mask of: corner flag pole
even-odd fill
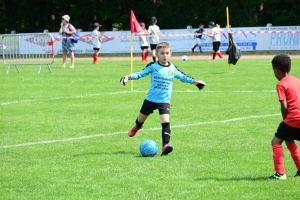
[[[134,73],[133,72],[133,35],[131,32],[130,39],[130,74]],[[130,84],[131,91],[133,91],[133,82],[131,79]]]
[[[131,75],[133,72],[133,33],[138,33],[142,31],[143,30],[139,23],[138,22],[135,16],[133,11],[131,9],[130,14],[130,27],[131,31],[130,40],[130,54],[131,68],[130,66]],[[133,91],[133,82],[132,80],[130,81],[131,91]]]
[[[230,41],[229,36],[230,29],[229,25],[230,27],[229,22],[229,14],[228,7],[226,7],[226,11],[227,21],[227,26],[228,40],[228,48],[229,46]],[[228,73],[230,73],[231,72],[230,65],[229,63],[228,65]]]

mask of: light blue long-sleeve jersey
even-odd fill
[[[172,94],[172,90],[174,78],[180,79],[181,82],[184,82],[192,84],[194,83],[195,79],[190,77],[186,75],[182,72],[175,66],[171,63],[170,63],[166,66],[161,65],[157,62],[150,62],[144,69],[139,72],[134,73],[130,75],[132,80],[137,80],[150,74],[151,74],[151,86],[146,97],[146,100],[157,103],[170,103],[171,98]]]

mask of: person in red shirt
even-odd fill
[[[298,170],[295,176],[296,177],[300,176],[300,150],[294,140],[300,140],[300,80],[295,77],[290,75],[289,73],[291,69],[291,60],[289,56],[284,54],[280,54],[273,57],[272,64],[275,77],[279,80],[278,84],[276,85],[276,89],[278,94],[278,98],[281,106],[281,111],[283,119],[278,128],[272,140],[273,160],[274,162],[275,174],[269,177],[269,179],[273,179],[282,180],[286,179],[285,169],[284,164],[284,154],[283,149],[281,145],[284,140],[290,152],[294,162]]]

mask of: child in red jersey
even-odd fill
[[[284,154],[283,149],[281,145],[284,140],[290,152],[294,162],[298,170],[295,177],[300,176],[300,150],[294,140],[300,140],[300,80],[293,76],[289,74],[291,67],[291,58],[287,55],[281,54],[274,57],[272,61],[273,70],[275,76],[279,81],[276,87],[281,107],[281,111],[283,119],[278,128],[272,140],[273,160],[276,173],[268,178],[273,179],[281,180],[286,179],[285,169],[284,164]]]

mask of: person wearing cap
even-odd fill
[[[102,25],[98,24],[100,23],[95,22],[93,25],[94,30],[93,31],[91,34],[92,38],[92,42],[94,51],[93,58],[93,64],[98,64],[98,57],[101,46],[102,39],[99,30]]]
[[[59,34],[63,36],[62,42],[63,58],[63,63],[62,68],[65,68],[66,64],[67,52],[69,51],[70,56],[71,60],[71,64],[70,68],[74,68],[74,58],[75,60],[74,51],[74,46],[75,46],[71,39],[72,38],[67,38],[76,33],[76,30],[73,25],[69,23],[70,19],[69,15],[63,15],[62,18],[61,27],[59,31]]]
[[[159,42],[160,28],[156,25],[157,21],[156,17],[152,17],[150,21],[151,24],[148,29],[148,33],[150,34],[150,45],[152,52],[153,61],[156,62],[156,47]]]
[[[221,52],[220,50],[219,52],[219,48],[221,44],[221,33],[223,33],[223,30],[221,29],[219,24],[215,24],[214,22],[210,21],[208,24],[208,25],[212,32],[207,34],[205,32],[204,34],[211,38],[212,38],[213,42],[213,49],[212,60],[215,60],[216,55],[218,55],[223,61],[224,59],[224,58]]]

